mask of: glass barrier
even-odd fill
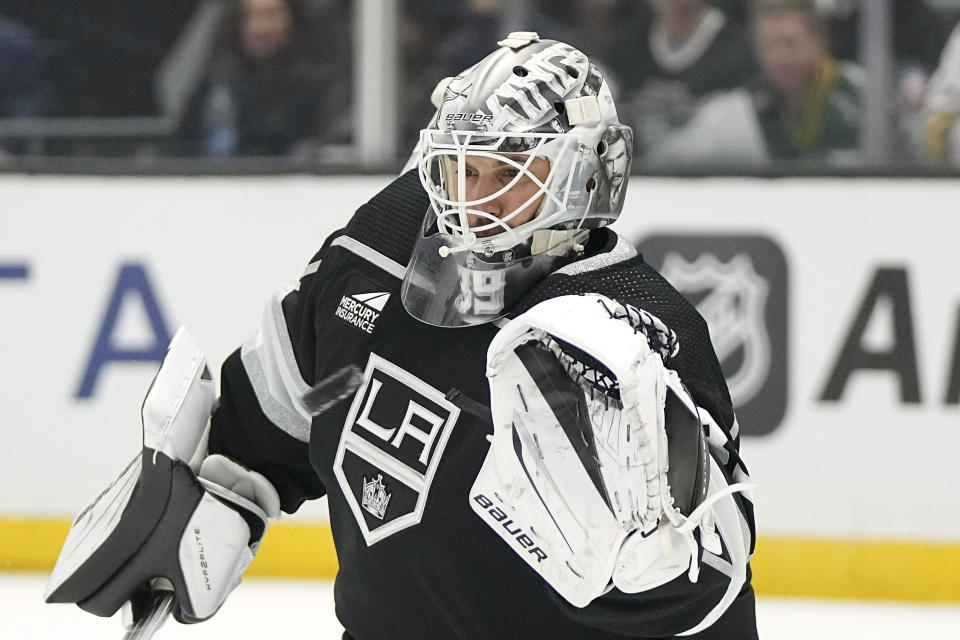
[[[36,3],[0,0],[0,142],[8,153],[50,156],[214,157],[310,155],[320,147],[349,145],[352,137],[351,3],[346,0],[172,0],[158,3],[147,0],[74,2],[67,0],[46,0]]]
[[[0,155],[7,163],[40,167],[62,159],[120,158],[144,165],[181,161],[263,158],[253,166],[279,171],[306,167],[317,170],[401,165],[434,109],[428,98],[437,82],[480,60],[510,30],[532,30],[578,47],[590,56],[612,87],[622,120],[634,128],[635,171],[770,172],[847,170],[867,167],[887,172],[960,167],[960,26],[960,0],[389,0],[380,0],[384,15],[393,12],[380,31],[359,28],[361,0],[137,0],[42,1],[0,0]],[[376,107],[391,115],[395,130],[381,132],[392,155],[372,163],[357,153],[359,127],[378,127],[376,114],[358,108],[363,85],[358,57],[387,48],[384,64],[396,69],[395,99]]]

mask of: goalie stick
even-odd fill
[[[125,614],[129,611],[130,623],[125,625],[126,632],[122,640],[150,640],[173,612],[174,594],[172,590],[158,588],[150,591],[143,604],[143,609],[139,610],[130,603],[125,607]],[[354,392],[362,381],[362,373],[358,365],[352,364],[340,368],[313,386],[303,397],[304,405],[313,416],[322,414]]]
[[[145,604],[145,609],[139,617],[132,613],[136,621],[130,624],[122,640],[149,640],[164,623],[172,612],[174,601],[174,592],[169,590],[151,590],[149,594],[149,598]],[[130,606],[128,610],[133,611],[134,607]],[[126,613],[128,609],[126,607],[124,611]]]

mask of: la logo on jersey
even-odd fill
[[[336,317],[368,334],[372,334],[379,318],[390,296],[390,292],[377,291],[373,292],[347,294],[343,295],[334,314]]]
[[[363,380],[354,398],[345,422],[334,463],[334,472],[341,489],[369,546],[390,535],[420,522],[435,473],[451,432],[459,416],[459,409],[445,398],[443,393],[378,355],[370,354]]]

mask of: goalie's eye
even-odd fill
[[[516,180],[524,171],[510,164],[491,160],[489,163],[478,162],[480,163],[467,162],[463,168],[463,174],[468,183],[479,180],[492,180],[502,185],[506,185]],[[454,171],[458,171],[459,165],[455,161],[453,164]]]
[[[504,180],[508,182],[513,179],[521,173],[520,170],[513,167],[506,167],[501,169],[499,173],[501,180]]]

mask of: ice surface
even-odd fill
[[[960,605],[938,605],[760,598],[758,605],[759,636],[766,640],[852,640],[901,640],[905,638],[960,638]],[[269,639],[274,640],[300,639],[339,640],[342,630],[333,613],[333,584],[326,581],[305,581],[248,579],[234,592],[217,615],[201,625],[180,625],[171,619],[154,637],[158,640],[194,639],[217,640]],[[36,574],[0,574],[0,638],[7,640],[48,640],[66,638],[73,640],[123,638],[120,616],[104,619],[87,614],[73,605],[49,605],[42,603],[46,576]]]

